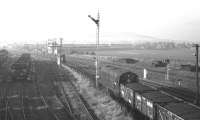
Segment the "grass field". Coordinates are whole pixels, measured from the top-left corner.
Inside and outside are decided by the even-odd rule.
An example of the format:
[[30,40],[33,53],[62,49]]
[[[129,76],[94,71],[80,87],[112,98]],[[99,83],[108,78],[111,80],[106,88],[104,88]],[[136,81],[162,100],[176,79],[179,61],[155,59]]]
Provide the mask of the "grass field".
[[186,63],[195,63],[195,59],[194,52],[195,54],[195,49],[183,48],[165,49],[159,49],[161,50],[155,49],[135,49],[132,47],[119,47],[121,46],[115,47],[99,47],[97,51],[96,50],[95,46],[93,47],[84,47],[64,48],[63,51],[67,53],[67,52],[72,51],[77,51],[81,54],[85,54],[90,53],[96,51],[97,54],[103,56],[123,57],[128,58],[132,58],[144,60],[164,59],[170,59],[174,61]]
[[102,50],[97,52],[97,54],[105,56],[115,56],[119,57],[134,58],[145,60],[161,59],[165,59],[170,58],[168,59],[180,61],[190,62],[194,63],[195,61],[194,50],[186,49],[179,49],[163,50],[114,50],[110,49],[112,50]]
[[[111,58],[117,59],[122,58],[130,58],[137,59],[140,61],[134,64],[129,64],[117,62],[113,63],[124,67],[129,68],[134,72],[135,72],[141,77],[143,77],[143,70],[145,67],[148,71],[148,78],[157,82],[163,82],[171,84],[176,84],[174,85],[179,86],[178,80],[182,79],[182,82],[181,87],[188,88],[194,91],[195,91],[196,87],[195,72],[185,71],[186,70],[176,69],[182,64],[195,64],[195,56],[193,55],[194,51],[195,50],[187,49],[181,49],[161,50],[143,50],[123,49],[101,49],[97,51],[97,54],[101,56],[108,56],[108,61],[113,62]],[[166,74],[166,67],[156,67],[152,66],[152,61],[155,60],[161,60],[164,59],[170,59],[170,64],[172,67],[170,71],[169,72],[169,80],[165,80]],[[90,57],[86,56],[82,58],[88,58]],[[77,56],[82,57],[81,55],[77,55]],[[88,65],[85,62],[84,65]],[[81,50],[81,48],[78,49]],[[86,50],[89,51],[89,49]],[[82,50],[83,51],[86,49]],[[90,59],[92,58],[91,56]],[[89,62],[87,59],[86,60]]]

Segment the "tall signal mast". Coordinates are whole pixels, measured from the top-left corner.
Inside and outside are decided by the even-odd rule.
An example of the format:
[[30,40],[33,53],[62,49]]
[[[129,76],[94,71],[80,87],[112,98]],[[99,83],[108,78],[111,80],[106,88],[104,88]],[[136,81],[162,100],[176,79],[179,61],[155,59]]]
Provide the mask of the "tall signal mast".
[[96,67],[96,78],[95,76],[96,82],[96,87],[98,87],[98,83],[99,75],[98,71],[99,69],[98,62],[99,64],[99,56],[97,55],[97,51],[99,47],[99,31],[100,33],[99,29],[100,19],[99,11],[98,10],[97,17],[96,19],[92,17],[90,16],[92,15],[88,15],[89,18],[95,23],[97,27],[96,36],[96,59],[95,63]]

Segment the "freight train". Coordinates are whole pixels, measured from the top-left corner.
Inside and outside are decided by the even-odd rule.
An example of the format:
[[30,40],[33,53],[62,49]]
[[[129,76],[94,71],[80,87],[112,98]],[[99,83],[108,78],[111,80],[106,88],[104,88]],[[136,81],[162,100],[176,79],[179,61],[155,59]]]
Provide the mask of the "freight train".
[[7,50],[3,49],[4,50],[0,50],[0,68],[4,67],[3,66],[6,62],[8,58],[8,54],[9,54]]
[[19,81],[26,80],[30,80],[31,64],[31,55],[27,53],[23,53],[25,54],[22,54],[14,64],[12,64],[11,68],[13,81]]
[[100,78],[98,81],[99,86],[100,86],[104,87],[109,94],[113,97],[117,99],[122,102],[125,107],[131,109],[130,111],[135,111],[140,114],[146,119],[153,120],[200,120],[200,109],[197,107],[191,104],[185,102],[179,99],[177,99],[160,91],[156,90],[137,81],[139,81],[138,75],[134,73],[127,70],[123,70],[123,69],[108,65],[102,67],[100,73]]

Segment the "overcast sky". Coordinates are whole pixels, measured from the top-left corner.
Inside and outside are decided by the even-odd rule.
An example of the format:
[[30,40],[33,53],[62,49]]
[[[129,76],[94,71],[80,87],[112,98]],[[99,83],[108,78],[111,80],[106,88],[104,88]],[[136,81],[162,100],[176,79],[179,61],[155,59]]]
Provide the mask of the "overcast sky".
[[105,42],[104,34],[115,33],[119,34],[128,32],[129,33],[134,33],[161,38],[192,41],[200,41],[200,2],[192,0],[98,0],[100,1],[92,0],[0,0],[0,43],[45,43],[46,39],[63,37],[65,43],[94,43],[95,41],[96,26],[87,16],[90,14],[95,17],[99,8],[101,20],[100,26],[101,36],[101,40]]

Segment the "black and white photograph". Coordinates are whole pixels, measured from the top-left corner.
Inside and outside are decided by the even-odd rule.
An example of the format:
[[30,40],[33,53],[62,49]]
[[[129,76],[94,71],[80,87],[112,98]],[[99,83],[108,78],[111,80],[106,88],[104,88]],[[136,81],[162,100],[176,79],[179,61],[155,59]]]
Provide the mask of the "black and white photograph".
[[200,68],[199,52],[200,46],[200,0],[0,0],[0,120],[200,120],[200,82],[199,84]]

